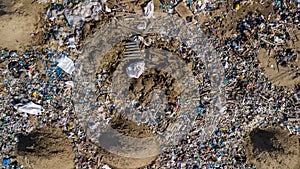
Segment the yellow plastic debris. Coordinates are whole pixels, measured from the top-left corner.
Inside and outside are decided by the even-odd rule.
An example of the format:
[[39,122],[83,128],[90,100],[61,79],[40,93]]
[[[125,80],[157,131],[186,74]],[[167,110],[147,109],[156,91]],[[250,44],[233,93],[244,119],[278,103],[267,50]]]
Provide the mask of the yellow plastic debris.
[[7,93],[5,91],[1,91],[1,94],[4,95]]
[[35,91],[33,94],[34,97],[37,97],[38,95],[37,91],[36,93]]
[[68,126],[68,128],[67,126],[68,130],[72,130],[73,128],[73,126]]
[[240,9],[240,5],[238,4],[236,4],[235,9],[238,10]]

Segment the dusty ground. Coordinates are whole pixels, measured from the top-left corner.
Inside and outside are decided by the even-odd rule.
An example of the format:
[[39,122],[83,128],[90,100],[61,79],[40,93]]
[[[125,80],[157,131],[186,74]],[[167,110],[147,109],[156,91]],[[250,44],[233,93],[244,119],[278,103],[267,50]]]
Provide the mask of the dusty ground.
[[[98,161],[101,162],[108,164],[113,167],[116,168],[120,169],[124,169],[129,166],[132,168],[139,168],[151,164],[153,160],[155,160],[157,156],[152,156],[144,158],[138,158],[139,155],[135,154],[137,158],[131,158],[118,155],[107,151],[99,147],[98,152]],[[139,126],[134,122],[125,119],[120,117],[115,117],[110,123],[115,130],[121,134],[135,138],[142,138],[155,137],[155,136],[147,127],[143,126]],[[148,143],[144,144],[145,148],[144,150],[141,150],[138,152],[134,149],[131,149],[129,144],[124,140],[121,138],[115,139],[117,138],[114,138],[110,140],[103,140],[103,144],[107,144],[105,145],[101,145],[106,147],[111,146],[112,150],[114,148],[127,149],[128,152],[132,151],[134,153],[144,153],[142,151],[154,151],[159,152],[159,147],[158,143],[153,142],[152,144]],[[122,146],[124,147],[119,147],[120,144],[124,145]],[[137,145],[140,143],[133,143]],[[134,157],[134,154],[131,156]],[[118,141],[118,143],[116,142],[114,141]]]
[[39,24],[41,24],[40,13],[44,10],[43,5],[38,4],[35,0],[0,0],[0,36],[1,38],[0,43],[0,47],[9,49],[18,50],[24,49],[25,46],[28,46],[36,43],[40,38],[41,32],[39,35]]
[[73,159],[75,155],[72,151],[71,141],[66,138],[61,129],[57,129],[43,128],[44,129],[34,131],[27,135],[21,135],[19,138],[19,143],[17,146],[17,153],[16,151],[18,162],[21,164],[27,169],[73,169],[74,167]]
[[99,161],[104,163],[109,164],[109,166],[115,169],[130,169],[125,167],[127,166],[131,166],[131,169],[137,168],[141,168],[145,166],[150,165],[156,158],[157,157],[142,158],[144,159],[134,158],[128,158],[116,155],[108,152],[102,149],[99,149],[98,154],[99,152]]
[[[211,32],[210,33],[211,35],[220,38],[218,39],[222,39],[226,37],[233,37],[234,35],[237,31],[237,21],[242,18],[243,18],[250,12],[256,11],[261,13],[267,18],[269,13],[274,13],[271,0],[266,0],[264,5],[259,4],[259,0],[255,0],[254,2],[248,3],[240,4],[240,9],[233,12],[231,11],[232,5],[232,4],[227,6],[229,7],[221,7],[218,9],[211,11],[208,17],[208,18],[212,19],[217,16],[218,16],[222,17],[222,12],[226,12],[228,14],[223,17],[223,20],[222,22],[218,27],[217,31]],[[202,23],[207,20],[207,16],[199,15],[195,17],[197,17],[200,23]]]
[[[267,51],[263,49],[262,48],[259,52],[258,58],[260,62],[259,67],[264,70],[265,75],[269,80],[271,82],[276,85],[280,86],[289,87],[293,87],[300,82],[300,77],[295,75],[300,71],[291,69],[291,67],[283,67],[279,65],[276,64],[276,61],[272,55],[270,56],[269,56]],[[298,58],[295,63],[298,67],[300,66],[300,62]]]
[[296,136],[290,136],[288,132],[284,130],[280,129],[270,128],[265,129],[257,129],[253,130],[250,134],[250,139],[247,140],[246,147],[247,157],[251,163],[255,164],[257,168],[262,169],[280,169],[284,168],[289,169],[296,169],[300,168],[300,147],[299,138]]
[[[258,54],[258,58],[259,62],[260,62],[259,67],[264,70],[265,74],[265,76],[269,78],[269,81],[275,84],[275,85],[289,87],[293,87],[298,84],[299,84],[300,80],[299,74],[299,70],[291,68],[291,64],[285,67],[276,64],[275,54],[276,54],[274,50],[271,50],[270,55],[269,54],[267,50],[261,49]],[[292,63],[295,67],[296,66],[300,67],[300,58],[299,60],[300,54],[299,56],[300,50],[300,41],[295,39],[296,35],[298,38],[300,34],[300,31],[298,30],[294,32],[290,31],[291,37],[296,40],[293,44],[291,40],[287,42],[287,46],[283,47],[279,47],[279,49],[289,48],[294,49],[296,50],[297,54],[297,59]]]

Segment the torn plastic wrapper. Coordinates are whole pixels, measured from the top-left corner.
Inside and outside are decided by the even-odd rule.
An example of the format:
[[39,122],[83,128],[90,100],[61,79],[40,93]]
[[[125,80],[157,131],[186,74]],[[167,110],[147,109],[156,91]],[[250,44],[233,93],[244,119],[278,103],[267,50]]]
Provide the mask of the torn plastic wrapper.
[[149,1],[147,5],[143,8],[144,10],[145,19],[146,18],[153,18],[154,12],[154,4],[152,0],[150,1]]
[[75,42],[75,38],[73,37],[71,38],[69,38],[69,47],[72,48],[76,48]]
[[105,7],[105,11],[110,13],[111,11],[111,9],[106,6]]
[[71,87],[74,88],[74,82],[72,81],[66,81],[65,83],[66,85]]
[[111,169],[108,165],[104,165],[103,167],[102,165],[102,169]]
[[93,19],[96,21],[100,20],[99,19],[98,15],[102,8],[101,4],[98,2],[91,2],[87,4],[80,6],[76,9],[75,10],[65,9],[64,13],[65,17],[69,24],[73,26],[82,27],[84,23],[84,22],[89,21]]
[[75,12],[71,10],[67,9],[64,12],[65,17],[69,24],[73,26],[75,26],[82,27],[84,23],[83,17],[80,15],[74,15]]
[[129,77],[134,78],[139,78],[139,77],[145,70],[145,62],[143,61],[139,61],[141,62],[132,63],[129,65],[130,66],[126,68],[126,72]]
[[60,64],[56,65],[59,67],[67,73],[70,74],[72,74],[75,69],[74,62],[69,58],[65,56],[64,56],[60,58],[56,61]]
[[34,115],[38,115],[40,113],[44,111],[44,110],[41,105],[38,105],[32,102],[28,102],[30,103],[22,104],[22,103],[14,105],[15,106],[13,107],[19,111],[30,114]]

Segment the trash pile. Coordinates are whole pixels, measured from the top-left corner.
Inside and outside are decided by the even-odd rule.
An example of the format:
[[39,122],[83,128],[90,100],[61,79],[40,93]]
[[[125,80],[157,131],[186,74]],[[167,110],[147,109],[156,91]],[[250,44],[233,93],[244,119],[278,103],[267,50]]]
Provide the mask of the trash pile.
[[[215,48],[225,71],[226,109],[211,138],[206,143],[198,140],[199,133],[204,132],[199,129],[195,129],[188,135],[181,137],[176,145],[163,149],[162,153],[152,165],[144,168],[224,168],[228,167],[239,168],[255,168],[247,159],[243,143],[253,128],[271,125],[279,126],[287,130],[294,135],[300,135],[299,108],[300,89],[299,85],[290,88],[273,85],[259,66],[258,50],[265,49],[270,56],[274,56],[277,65],[291,69],[296,79],[299,78],[298,68],[299,42],[298,35],[300,27],[299,1],[283,1],[279,0],[269,1],[249,1],[237,0],[232,3],[220,0],[216,1],[189,0],[175,2],[163,1],[160,7],[166,12],[174,15],[184,7],[192,12],[201,32],[205,33]],[[97,157],[97,147],[90,143],[85,129],[78,120],[72,99],[72,92],[74,85],[73,73],[76,69],[75,64],[77,59],[81,52],[86,31],[85,26],[91,23],[103,24],[116,13],[120,12],[121,6],[116,4],[115,9],[106,1],[97,2],[70,0],[39,0],[40,3],[49,4],[42,16],[45,21],[42,31],[44,35],[44,44],[38,47],[30,47],[23,53],[13,50],[9,51],[0,47],[0,66],[1,70],[0,97],[0,147],[1,168],[24,168],[21,164],[17,163],[14,155],[15,147],[18,143],[17,133],[28,134],[35,129],[39,129],[43,127],[55,127],[62,128],[67,137],[72,140],[72,148],[75,153],[74,162],[75,168],[91,168],[96,166],[100,168],[109,168],[108,164],[103,164]],[[203,73],[200,78],[204,82],[200,87],[200,93],[210,93],[209,74]],[[207,112],[207,103],[205,98],[200,98],[197,118],[199,122]],[[139,77],[143,69],[143,63],[139,63],[128,68],[128,74],[133,77]],[[254,7],[258,5],[264,7],[265,3],[271,3],[273,10],[266,15]],[[98,112],[105,111],[112,112],[114,107],[109,101],[98,107]],[[201,70],[204,65],[201,60],[185,57],[193,63],[195,70]],[[236,23],[236,27],[230,32],[222,25],[227,23]],[[248,13],[240,15],[238,20],[233,19],[249,4]],[[152,16],[152,6],[150,2],[145,16]],[[99,74],[98,81],[106,77]],[[206,18],[203,23],[199,18],[201,17]],[[182,50],[190,50],[183,46]],[[192,20],[185,17],[187,21]],[[109,121],[107,117],[102,117]]]

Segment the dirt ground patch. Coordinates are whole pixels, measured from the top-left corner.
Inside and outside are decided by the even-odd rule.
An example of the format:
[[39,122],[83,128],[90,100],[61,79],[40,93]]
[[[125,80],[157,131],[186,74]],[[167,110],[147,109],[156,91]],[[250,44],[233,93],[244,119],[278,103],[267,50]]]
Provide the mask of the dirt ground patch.
[[279,169],[283,168],[290,169],[296,169],[300,167],[300,151],[299,138],[296,136],[290,136],[288,132],[284,130],[280,129],[270,128],[265,129],[255,129],[250,133],[250,137],[247,141],[246,146],[247,157],[251,163],[255,164],[257,168],[264,169]]
[[[280,86],[289,87],[294,87],[295,85],[300,83],[300,77],[298,76],[299,72],[300,71],[292,69],[289,67],[285,67],[278,65],[277,66],[276,60],[274,57],[270,56],[268,56],[267,51],[263,49],[261,49],[258,54],[258,58],[260,63],[259,66],[260,68],[264,70],[265,75],[269,80],[271,82],[276,85]],[[295,65],[300,66],[300,61],[297,59],[295,63]]]
[[[138,127],[137,123],[125,119],[119,116],[115,118],[110,122],[112,127],[118,132],[124,135],[118,138],[110,138],[117,136],[109,132],[102,134],[107,136],[102,136],[103,141],[99,141],[106,145],[100,146],[98,150],[98,156],[100,162],[108,164],[114,168],[124,169],[127,168],[139,168],[151,164],[153,160],[157,159],[157,155],[148,157],[142,157],[138,154],[142,153],[143,154],[147,153],[154,150],[154,154],[158,154],[159,150],[159,144],[154,141],[148,141],[144,143],[139,143],[140,139],[137,138],[146,138],[155,136],[148,128],[142,125]],[[119,150],[123,149],[128,154],[132,153],[132,158],[112,153],[110,153],[115,151],[111,151],[109,152],[102,148],[100,147],[104,146],[106,147],[110,146],[110,150],[116,148]],[[136,150],[136,147],[139,147],[140,144],[144,147],[142,149]],[[132,147],[130,140],[135,140]]]
[[266,0],[264,4],[263,5],[258,1],[260,0],[253,0],[255,1],[248,2],[242,3],[244,4],[239,4],[241,9],[232,11],[231,8],[235,8],[236,4],[232,4],[228,1],[229,4],[225,6],[221,6],[217,9],[210,11],[209,16],[200,15],[196,16],[198,21],[202,23],[208,19],[206,18],[213,19],[222,18],[222,22],[219,22],[219,23],[218,27],[214,29],[214,31],[208,33],[217,38],[222,39],[226,37],[232,37],[236,34],[237,30],[237,25],[239,20],[245,18],[245,16],[250,13],[249,12],[253,13],[255,11],[264,15],[265,18],[267,18],[269,13],[274,13],[271,0]]
[[[286,48],[294,49],[297,55],[296,59],[290,64],[287,64],[287,66],[283,66],[279,64],[277,64],[276,59],[276,51],[271,50],[269,53],[266,49],[261,49],[258,53],[259,67],[264,70],[265,75],[269,80],[271,82],[276,85],[280,86],[289,87],[293,87],[298,84],[300,83],[300,73],[298,68],[300,67],[300,62],[299,57],[300,49],[299,51],[300,45],[300,41],[298,40],[297,40],[293,43],[290,41],[287,42],[287,47],[281,48],[284,49],[288,49]],[[292,37],[297,36],[299,36],[300,32],[300,31],[295,31],[297,32],[290,32]]]
[[41,24],[40,19],[40,13],[43,11],[44,7],[36,1],[32,0],[14,0],[10,1],[6,0],[0,0],[0,36],[1,38],[0,43],[0,47],[9,49],[20,50],[27,46],[31,44],[35,44],[35,43],[40,37],[39,28],[39,24]]
[[47,168],[52,169],[71,169],[75,167],[73,162],[74,154],[70,142],[63,133],[61,129],[47,128],[42,128],[44,129],[32,131],[29,135],[19,135],[19,142],[17,146],[16,155],[17,153],[18,162],[22,165],[27,169],[43,169]]

